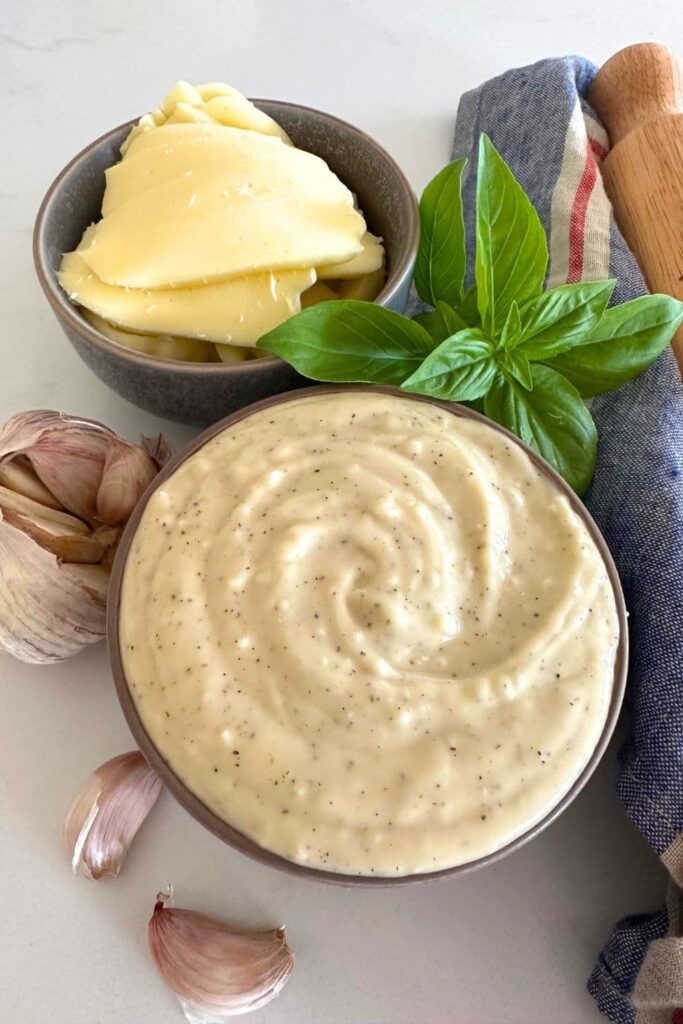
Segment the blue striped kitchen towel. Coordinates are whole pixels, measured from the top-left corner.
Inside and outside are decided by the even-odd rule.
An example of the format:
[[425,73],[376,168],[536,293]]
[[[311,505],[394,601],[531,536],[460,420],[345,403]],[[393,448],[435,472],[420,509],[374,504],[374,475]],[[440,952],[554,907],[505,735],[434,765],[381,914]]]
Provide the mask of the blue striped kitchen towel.
[[[630,732],[620,755],[618,790],[628,815],[663,860],[672,878],[668,910],[627,918],[616,926],[587,985],[603,1014],[620,1024],[683,1024],[683,975],[683,906],[679,886],[683,887],[683,445],[683,385],[669,349],[643,376],[617,391],[594,399],[592,407],[600,438],[595,479],[586,502],[610,546],[622,580],[629,609],[632,650],[629,683]],[[548,285],[613,277],[619,280],[613,301],[622,302],[646,291],[637,264],[616,228],[598,170],[609,139],[585,99],[596,69],[584,58],[566,57],[511,70],[462,97],[455,127],[454,156],[471,158],[464,186],[471,254],[474,250],[473,228],[475,147],[480,132],[485,131],[511,167],[538,210],[548,235],[550,258]]]

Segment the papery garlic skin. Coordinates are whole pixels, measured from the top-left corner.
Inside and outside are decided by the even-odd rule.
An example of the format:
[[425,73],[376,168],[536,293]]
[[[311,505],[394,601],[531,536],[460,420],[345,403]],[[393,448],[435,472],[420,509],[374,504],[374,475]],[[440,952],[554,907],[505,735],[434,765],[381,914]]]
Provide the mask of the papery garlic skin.
[[156,465],[161,468],[170,460],[174,452],[172,446],[161,433],[153,437],[142,436],[141,441],[141,445]]
[[287,943],[284,928],[262,931],[249,931],[238,929],[195,912],[166,905],[173,896],[170,889],[159,893],[148,928],[150,952],[162,976],[177,997],[189,1024],[221,1024],[230,1017],[255,1010],[270,1002],[282,989],[290,977],[294,963],[294,956]]
[[0,432],[0,461],[5,463],[19,454],[25,455],[42,482],[59,501],[62,507],[85,521],[91,521],[95,515],[96,494],[100,483],[110,432],[103,425],[47,410],[36,410],[16,415],[8,420]]
[[71,805],[64,827],[64,842],[71,854],[74,875],[80,870],[87,877],[95,881],[104,876],[118,876],[129,846],[158,798],[162,787],[161,781],[139,751],[132,751],[115,757],[103,764],[90,775]]
[[88,586],[64,570],[55,555],[45,550],[20,529],[6,522],[0,511],[0,649],[23,661],[38,664],[57,662],[68,658],[89,644],[97,642],[105,636],[106,599],[93,583]]
[[138,501],[157,472],[157,467],[145,450],[131,445],[117,438],[111,440],[107,449],[101,482],[97,494],[97,515],[103,522],[114,525],[120,525],[126,522]]
[[123,525],[151,481],[172,452],[163,438],[144,439],[141,448],[123,440],[100,423],[51,411],[37,410],[15,415],[0,430],[0,649],[32,664],[60,661],[103,637],[108,573]]
[[110,517],[106,497],[100,503],[99,496],[110,473],[119,479],[126,456],[135,467],[130,479],[131,489],[125,519],[159,467],[145,450],[123,440],[105,426],[96,422],[47,410],[38,410],[13,416],[0,431],[0,464],[21,454],[26,456],[41,481],[68,511],[87,522],[101,522],[117,526],[121,521],[120,503],[116,503]]

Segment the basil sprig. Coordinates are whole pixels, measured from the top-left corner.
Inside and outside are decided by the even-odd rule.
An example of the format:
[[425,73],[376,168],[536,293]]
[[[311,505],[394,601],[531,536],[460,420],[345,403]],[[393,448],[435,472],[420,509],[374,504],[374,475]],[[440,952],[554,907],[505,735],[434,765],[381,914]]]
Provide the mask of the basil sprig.
[[666,295],[650,295],[607,309],[616,281],[581,282],[543,291],[548,259],[547,241],[537,213],[511,171],[485,134],[480,139],[477,170],[475,284],[464,290],[466,252],[461,187],[465,161],[459,160],[445,167],[427,187],[420,202],[421,236],[414,281],[420,298],[433,309],[412,320],[370,302],[339,300],[311,306],[264,336],[258,346],[282,357],[301,373],[315,380],[395,384],[407,391],[470,404],[515,433],[555,467],[579,494],[586,490],[593,475],[597,443],[596,426],[583,399],[622,385],[644,371],[668,344],[683,319],[683,304]]

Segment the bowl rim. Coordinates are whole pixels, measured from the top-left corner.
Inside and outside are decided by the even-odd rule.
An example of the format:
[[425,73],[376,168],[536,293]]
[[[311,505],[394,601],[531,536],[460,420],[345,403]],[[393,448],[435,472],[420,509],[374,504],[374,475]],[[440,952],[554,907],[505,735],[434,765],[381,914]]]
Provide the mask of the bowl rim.
[[[43,242],[47,225],[61,185],[78,165],[87,162],[93,150],[125,129],[131,129],[140,119],[136,117],[120,124],[97,137],[77,153],[62,169],[51,183],[41,202],[34,224],[32,240],[33,263],[40,285],[56,317],[88,343],[111,355],[132,363],[148,367],[163,366],[167,371],[181,375],[191,373],[210,374],[228,376],[266,372],[282,360],[270,353],[261,358],[234,363],[187,362],[154,356],[116,344],[91,325],[70,301],[57,282],[55,273],[43,260]],[[417,199],[408,179],[397,162],[380,143],[367,133],[339,117],[306,105],[280,100],[257,98],[250,100],[260,109],[262,105],[299,111],[314,115],[325,123],[335,125],[373,147],[393,173],[405,199],[408,218],[408,242],[374,302],[383,305],[398,291],[406,275],[411,273],[416,258],[419,241],[419,215]]]
[[[550,826],[580,793],[600,762],[614,731],[625,693],[629,646],[626,608],[622,588],[614,561],[599,528],[582,502],[560,475],[532,449],[509,431],[470,408],[402,391],[391,386],[361,385],[324,385],[284,392],[251,404],[225,417],[202,432],[180,449],[151,482],[135,508],[122,534],[112,569],[108,597],[106,627],[109,657],[119,703],[138,747],[174,797],[196,820],[224,842],[255,860],[294,875],[349,887],[359,886],[382,887],[421,883],[465,874],[493,863],[519,849]],[[163,757],[147,732],[132,697],[124,672],[119,643],[119,618],[122,581],[131,544],[150,497],[183,463],[219,434],[260,410],[316,395],[341,393],[368,392],[391,395],[436,406],[458,417],[473,420],[493,428],[520,447],[566,498],[589,532],[604,562],[615,598],[619,628],[614,675],[607,712],[600,736],[586,764],[564,794],[538,821],[500,848],[475,860],[430,872],[397,876],[357,875],[336,872],[297,863],[264,848],[216,815],[183,783]]]

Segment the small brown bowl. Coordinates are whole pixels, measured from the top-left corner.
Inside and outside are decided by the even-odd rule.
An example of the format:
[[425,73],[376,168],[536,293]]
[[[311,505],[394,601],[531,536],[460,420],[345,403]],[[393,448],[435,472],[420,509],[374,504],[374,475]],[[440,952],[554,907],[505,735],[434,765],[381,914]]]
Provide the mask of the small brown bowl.
[[[88,322],[59,286],[56,275],[63,254],[76,248],[87,225],[100,219],[106,169],[120,160],[120,146],[135,121],[127,122],[95,140],[69,163],[50,186],[36,218],[33,241],[34,261],[39,282],[55,315],[76,352],[102,381],[132,403],[171,420],[204,426],[255,401],[308,384],[292,367],[273,355],[236,364],[182,362],[154,357],[113,343]],[[279,101],[255,100],[255,104],[280,124],[298,147],[320,156],[357,197],[370,229],[384,240],[387,263],[387,282],[375,302],[402,313],[407,302],[419,238],[419,218],[416,198],[407,179],[392,157],[374,140],[355,127],[331,115],[307,107]]]
[[363,390],[396,395],[408,400],[433,404],[457,417],[462,417],[484,423],[497,430],[526,453],[532,461],[566,498],[589,532],[603,559],[614,593],[619,625],[619,640],[615,664],[615,673],[609,708],[601,735],[589,760],[570,788],[542,819],[497,851],[469,862],[433,872],[400,876],[349,875],[298,864],[263,848],[214,814],[178,777],[151,740],[139,716],[124,673],[119,644],[119,617],[122,580],[130,547],[145,508],[151,496],[176,470],[182,463],[220,433],[258,410],[301,398],[305,392],[294,391],[269,398],[234,413],[207,429],[175,455],[152,482],[140,500],[123,533],[112,570],[107,611],[107,638],[113,676],[122,710],[139,748],[178,802],[205,827],[229,845],[258,861],[289,873],[344,886],[395,886],[460,875],[496,862],[524,845],[547,828],[578,796],[601,760],[615,727],[624,696],[628,663],[627,615],[619,577],[609,550],[596,524],[581,501],[557,472],[536,453],[511,433],[469,408],[404,392],[392,387],[361,385],[334,385],[310,387],[304,394],[330,394]]

